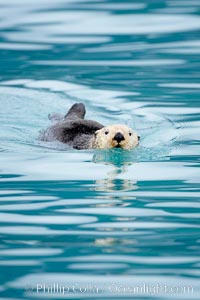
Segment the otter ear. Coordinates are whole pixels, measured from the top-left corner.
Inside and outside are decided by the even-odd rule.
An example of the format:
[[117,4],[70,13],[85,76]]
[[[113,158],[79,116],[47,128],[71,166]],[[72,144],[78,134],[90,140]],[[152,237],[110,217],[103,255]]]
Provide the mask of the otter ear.
[[95,137],[100,131],[101,130],[98,130],[94,132]]

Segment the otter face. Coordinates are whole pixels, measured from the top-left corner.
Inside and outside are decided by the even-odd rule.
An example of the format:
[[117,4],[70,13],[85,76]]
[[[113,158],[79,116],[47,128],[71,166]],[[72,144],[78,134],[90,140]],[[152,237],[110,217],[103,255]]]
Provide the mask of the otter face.
[[101,129],[95,132],[95,148],[105,149],[116,148],[120,148],[124,149],[129,150],[137,146],[139,142],[140,137],[130,128],[125,125],[117,124],[116,125],[112,125],[104,127]]

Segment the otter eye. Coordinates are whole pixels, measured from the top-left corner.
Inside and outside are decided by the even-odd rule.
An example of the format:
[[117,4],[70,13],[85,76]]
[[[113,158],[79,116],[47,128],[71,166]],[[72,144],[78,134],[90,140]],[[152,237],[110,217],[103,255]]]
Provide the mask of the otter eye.
[[109,133],[109,131],[107,129],[105,132],[105,135],[108,135]]
[[132,136],[132,134],[133,133],[129,132],[129,136]]

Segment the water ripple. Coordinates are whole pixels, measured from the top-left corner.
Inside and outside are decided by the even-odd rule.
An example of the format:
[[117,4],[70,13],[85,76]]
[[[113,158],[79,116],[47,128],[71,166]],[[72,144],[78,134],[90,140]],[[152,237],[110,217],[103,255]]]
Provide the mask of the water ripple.
[[47,215],[41,216],[36,216],[26,215],[16,214],[2,213],[0,214],[1,222],[8,223],[22,223],[31,224],[29,223],[36,224],[80,224],[92,222],[96,222],[97,221],[97,217],[75,216],[61,216],[63,215],[55,216],[45,216]]
[[[68,0],[2,0],[0,4],[1,33],[0,48],[0,62],[2,69],[0,80],[0,167],[0,238],[0,265],[2,277],[0,285],[1,299],[59,298],[116,299],[144,298],[149,299],[199,299],[199,253],[200,249],[199,230],[200,205],[199,198],[199,111],[199,62],[198,55],[200,50],[199,33],[200,25],[199,0],[128,1]],[[38,140],[39,132],[50,125],[47,114],[56,112],[64,115],[74,102],[84,102],[87,109],[87,118],[97,120],[103,124],[124,123],[136,130],[141,137],[140,145],[132,151],[99,151],[95,150],[75,151],[60,143],[45,143]],[[52,285],[56,283],[70,287],[75,283],[79,286],[97,285],[99,293],[54,293],[37,292],[37,284]],[[140,286],[144,289],[138,294],[129,293],[128,287]],[[166,294],[163,288],[167,286],[175,291]],[[145,292],[144,285],[152,288]]]

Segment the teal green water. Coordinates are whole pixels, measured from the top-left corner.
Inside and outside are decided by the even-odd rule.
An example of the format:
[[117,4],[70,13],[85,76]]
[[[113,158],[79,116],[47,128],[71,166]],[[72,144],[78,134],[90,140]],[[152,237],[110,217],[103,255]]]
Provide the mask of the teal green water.
[[[200,299],[199,281],[200,271],[200,174],[199,170],[200,104],[200,0],[170,0],[116,1],[52,0],[1,0],[0,5],[0,69],[0,235],[0,289],[1,299],[134,299]],[[59,143],[46,143],[38,141],[39,131],[50,125],[47,116],[51,112],[65,113],[74,102],[84,102],[87,109],[87,117],[105,124],[124,123],[134,128],[141,137],[141,142],[138,148],[132,151],[113,150],[109,151],[78,151],[72,150]]]

